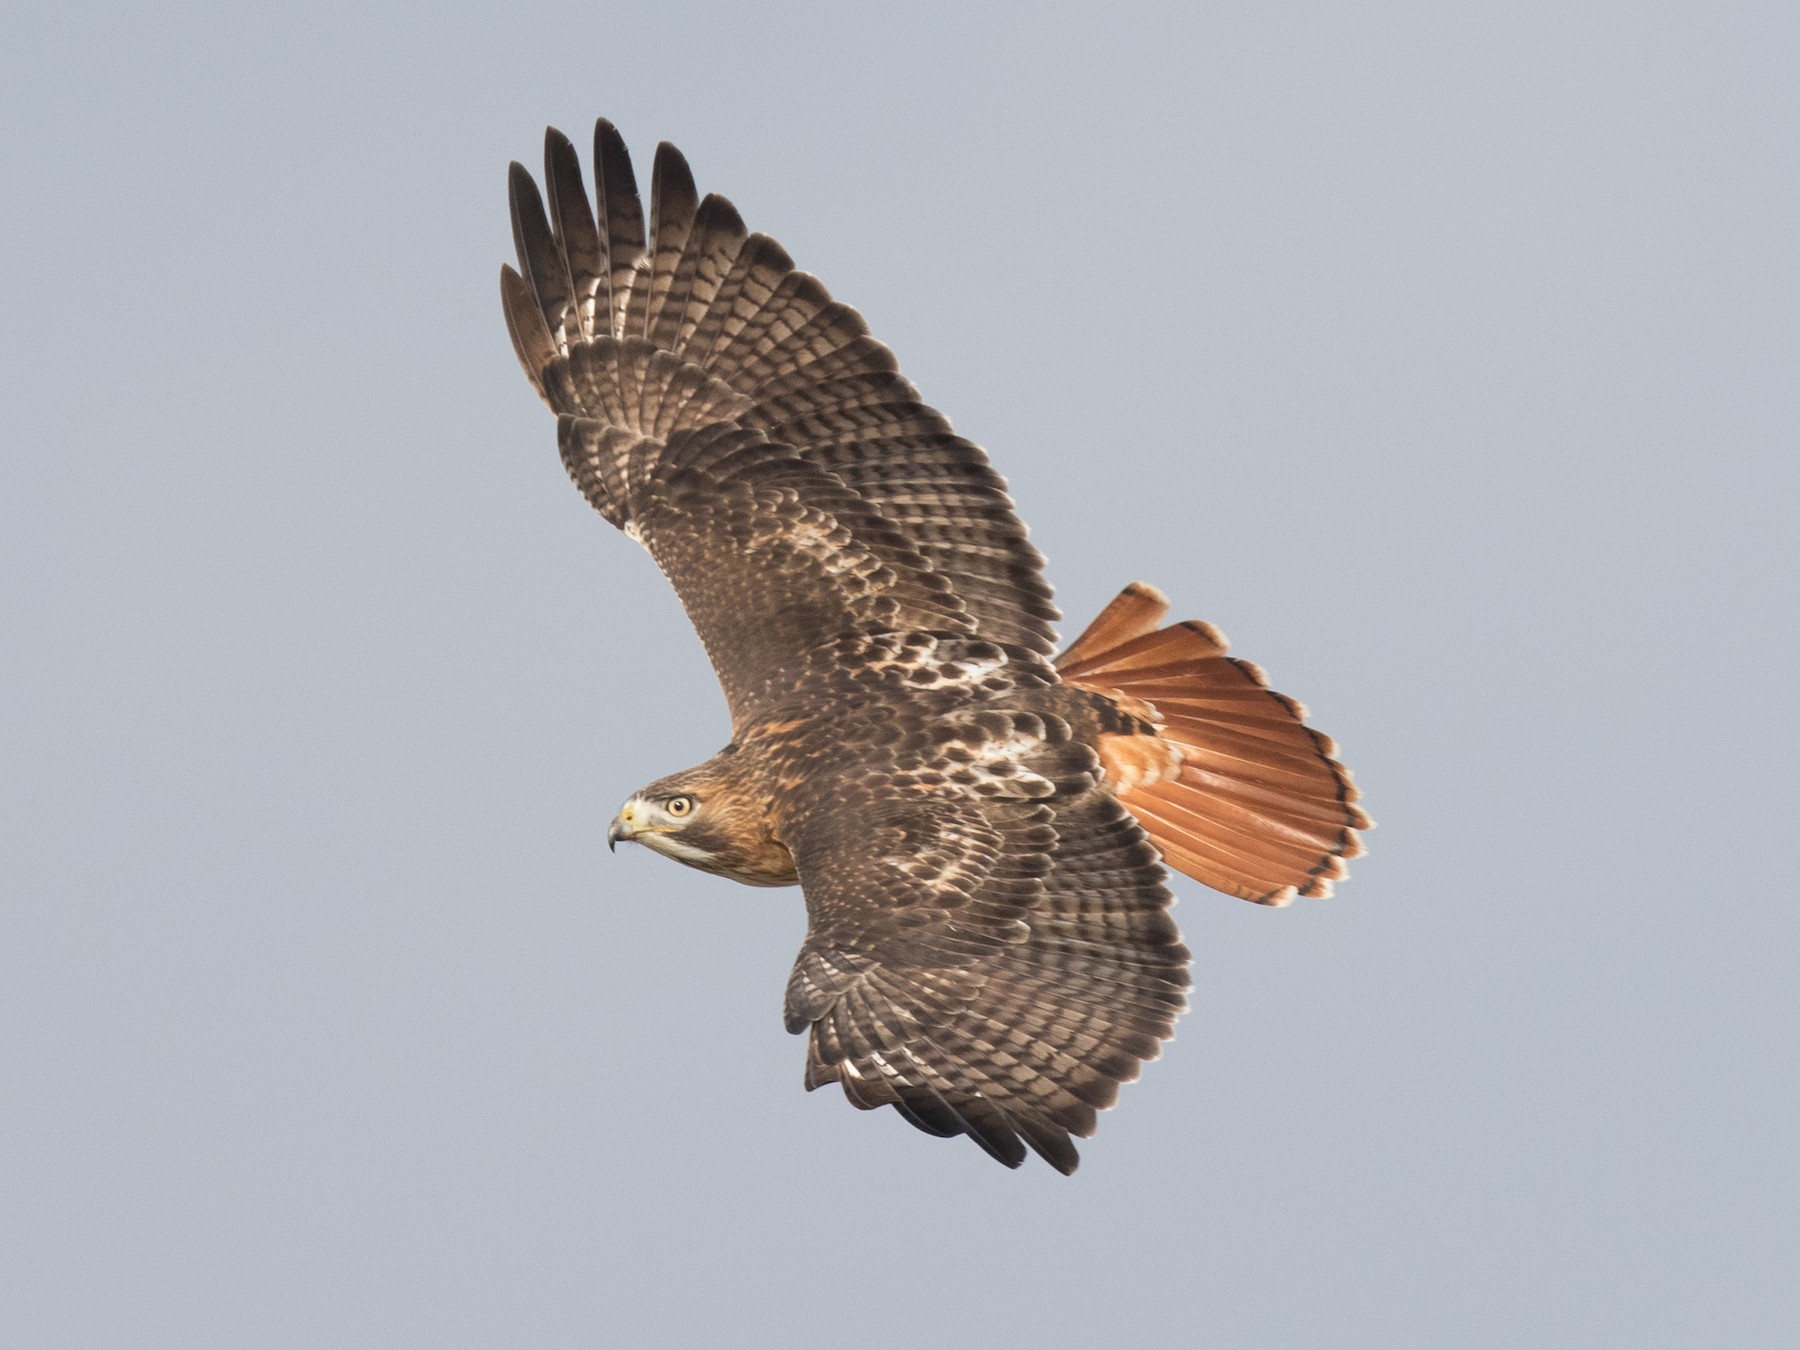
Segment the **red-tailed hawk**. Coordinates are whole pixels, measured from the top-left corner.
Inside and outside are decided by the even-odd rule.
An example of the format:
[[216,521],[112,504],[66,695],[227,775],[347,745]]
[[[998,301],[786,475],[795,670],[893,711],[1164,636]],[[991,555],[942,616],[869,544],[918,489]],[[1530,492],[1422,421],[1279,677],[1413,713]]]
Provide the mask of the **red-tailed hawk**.
[[967,1136],[1010,1167],[1030,1148],[1066,1174],[1103,1110],[1170,1036],[1191,979],[1162,865],[1260,905],[1328,894],[1368,823],[1332,744],[1203,622],[1163,626],[1168,602],[1151,586],[1131,585],[1058,657],[1043,565],[987,457],[922,400],[860,318],[715,194],[699,199],[685,159],[666,142],[657,149],[647,216],[622,138],[606,120],[596,126],[592,205],[571,142],[552,129],[546,143],[547,208],[527,170],[511,165],[512,220],[521,270],[502,269],[503,308],[520,363],[557,418],[562,461],[592,506],[647,549],[673,584],[723,684],[732,716],[732,742],[706,763],[652,783],[629,798],[607,833],[750,885],[802,885],[811,927],[787,985],[786,1026],[809,1035],[806,1087],[837,1081],[856,1107],[890,1106],[926,1133]]

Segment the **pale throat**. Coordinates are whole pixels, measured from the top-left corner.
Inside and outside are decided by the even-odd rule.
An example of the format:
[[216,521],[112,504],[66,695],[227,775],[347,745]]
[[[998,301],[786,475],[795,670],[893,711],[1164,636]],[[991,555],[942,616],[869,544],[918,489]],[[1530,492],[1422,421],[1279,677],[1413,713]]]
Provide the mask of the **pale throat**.
[[716,856],[689,844],[673,833],[645,831],[634,836],[634,841],[658,853],[691,866],[706,868],[710,870],[718,864]]
[[710,853],[695,847],[674,834],[646,834],[638,835],[637,841],[656,852],[688,866],[753,886],[776,887],[798,884],[798,877],[788,850],[777,845],[757,852],[756,856],[740,862],[719,854]]

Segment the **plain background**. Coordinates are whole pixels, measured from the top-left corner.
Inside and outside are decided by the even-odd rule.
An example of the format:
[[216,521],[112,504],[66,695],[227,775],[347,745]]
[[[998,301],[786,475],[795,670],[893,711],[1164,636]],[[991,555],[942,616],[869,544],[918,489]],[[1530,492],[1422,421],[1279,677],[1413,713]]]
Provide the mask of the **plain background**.
[[[11,19],[4,51],[3,354],[4,922],[0,967],[0,1338],[14,1346],[345,1347],[1176,1344],[1280,1347],[1791,1345],[1796,1316],[1795,542],[1800,11],[1789,4],[901,8],[524,5],[483,7],[64,7]],[[1339,898],[1266,913],[1182,882],[1179,914],[1196,954],[1195,1010],[1065,1180],[801,1091],[802,1044],[780,1029],[781,990],[804,923],[799,893],[745,890],[602,840],[623,796],[723,742],[724,706],[698,644],[650,560],[580,502],[504,335],[495,274],[511,251],[503,172],[556,122],[583,144],[596,114],[619,123],[644,170],[659,137],[867,317],[931,400],[994,454],[1050,563],[1071,632],[1138,576],[1221,627],[1340,740],[1382,826]]]

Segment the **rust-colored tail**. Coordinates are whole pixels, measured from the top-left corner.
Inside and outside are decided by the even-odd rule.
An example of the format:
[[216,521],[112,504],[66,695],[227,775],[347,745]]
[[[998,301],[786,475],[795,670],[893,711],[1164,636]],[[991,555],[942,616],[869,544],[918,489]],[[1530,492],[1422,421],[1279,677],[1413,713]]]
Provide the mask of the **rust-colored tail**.
[[1356,803],[1359,795],[1330,738],[1305,726],[1302,705],[1268,688],[1260,668],[1227,655],[1227,640],[1207,623],[1191,621],[1160,629],[1170,604],[1156,588],[1135,582],[1112,601],[1055,663],[1066,683],[1112,698],[1158,727],[1158,737],[1118,737],[1100,749],[1115,794],[1142,824],[1169,865],[1206,885],[1257,903],[1282,906],[1297,896],[1324,897],[1347,872],[1343,861],[1364,853],[1357,831],[1373,824]]

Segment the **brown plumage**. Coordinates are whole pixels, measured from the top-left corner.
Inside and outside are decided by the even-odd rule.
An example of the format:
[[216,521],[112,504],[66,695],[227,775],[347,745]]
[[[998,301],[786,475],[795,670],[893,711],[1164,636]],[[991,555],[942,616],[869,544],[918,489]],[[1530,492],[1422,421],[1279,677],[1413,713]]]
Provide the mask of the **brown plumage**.
[[731,706],[733,742],[707,763],[651,784],[628,801],[608,833],[751,885],[802,884],[811,922],[787,988],[786,1025],[809,1035],[806,1087],[836,1082],[858,1107],[890,1105],[922,1131],[969,1137],[1009,1166],[1033,1150],[1064,1173],[1077,1166],[1074,1143],[1172,1033],[1190,979],[1161,864],[1262,904],[1327,893],[1368,822],[1331,744],[1203,623],[1159,628],[1168,604],[1149,586],[1129,587],[1062,656],[1053,658],[1056,613],[1038,556],[986,456],[926,405],[864,323],[718,196],[699,198],[684,159],[668,144],[658,148],[646,214],[622,140],[606,121],[596,127],[592,206],[571,144],[553,129],[546,141],[548,207],[522,166],[510,170],[518,270],[502,269],[504,313],[522,366],[556,416],[565,467],[592,505],[647,548],[673,584],[708,651]]

